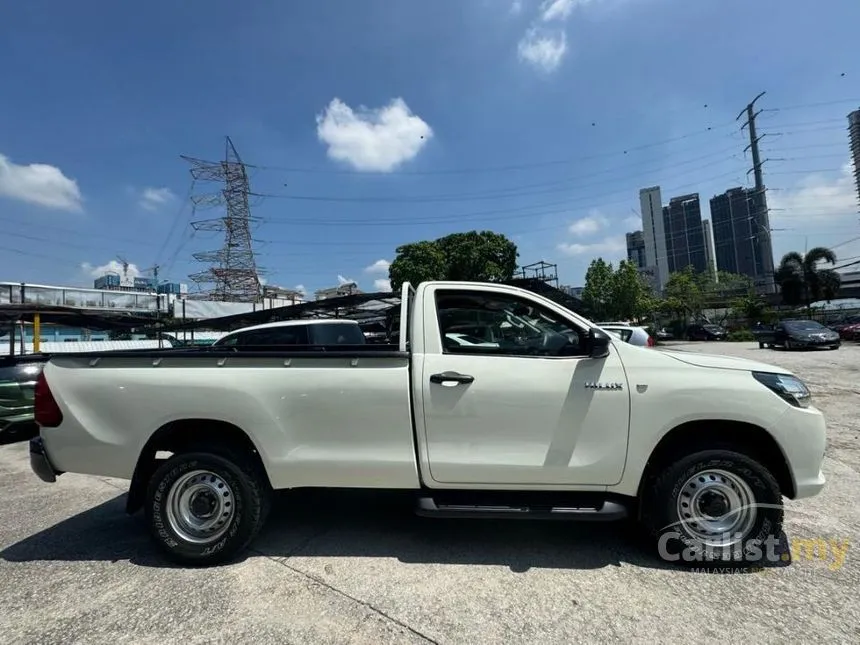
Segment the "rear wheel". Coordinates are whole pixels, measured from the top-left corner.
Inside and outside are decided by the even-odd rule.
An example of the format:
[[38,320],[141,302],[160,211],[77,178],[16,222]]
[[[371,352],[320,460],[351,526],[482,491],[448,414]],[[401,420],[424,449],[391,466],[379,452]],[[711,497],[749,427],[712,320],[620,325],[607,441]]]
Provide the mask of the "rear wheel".
[[257,535],[265,520],[269,505],[268,485],[257,467],[249,458],[226,451],[221,454],[210,452],[191,452],[176,454],[157,469],[150,481],[147,493],[146,514],[152,536],[161,550],[174,562],[189,565],[212,565],[228,561],[245,549]]
[[710,562],[754,565],[764,564],[777,553],[777,544],[782,532],[783,510],[780,489],[774,477],[762,464],[740,453],[724,449],[713,449],[696,452],[672,463],[654,479],[643,499],[643,523],[650,536],[656,543],[658,555],[665,560],[695,566]]

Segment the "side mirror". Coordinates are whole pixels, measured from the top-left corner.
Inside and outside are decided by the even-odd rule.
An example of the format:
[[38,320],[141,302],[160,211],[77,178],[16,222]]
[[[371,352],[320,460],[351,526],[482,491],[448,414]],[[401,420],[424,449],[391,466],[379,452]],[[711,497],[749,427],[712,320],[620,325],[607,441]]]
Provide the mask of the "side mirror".
[[588,336],[589,354],[590,358],[604,358],[609,355],[609,347],[611,343],[611,338],[609,334],[597,328],[591,328]]

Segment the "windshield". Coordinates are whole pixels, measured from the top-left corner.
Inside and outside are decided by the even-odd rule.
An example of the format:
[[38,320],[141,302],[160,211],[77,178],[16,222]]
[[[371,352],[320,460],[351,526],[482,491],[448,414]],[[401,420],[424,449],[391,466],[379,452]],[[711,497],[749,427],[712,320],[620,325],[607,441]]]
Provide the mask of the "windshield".
[[717,325],[705,325],[704,327],[707,331],[716,332],[721,332],[722,328]]
[[786,328],[792,331],[825,331],[828,329],[821,324],[814,321],[791,321],[784,324]]

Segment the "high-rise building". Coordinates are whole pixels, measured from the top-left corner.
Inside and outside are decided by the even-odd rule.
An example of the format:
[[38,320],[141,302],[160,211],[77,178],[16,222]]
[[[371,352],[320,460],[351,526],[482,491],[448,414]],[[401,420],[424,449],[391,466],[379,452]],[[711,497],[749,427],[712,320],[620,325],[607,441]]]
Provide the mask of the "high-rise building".
[[701,215],[699,195],[695,193],[672,198],[667,206],[663,208],[664,227],[668,269],[670,273],[680,271],[691,265],[696,272],[704,273],[707,269],[705,251],[705,242]]
[[717,269],[715,256],[715,252],[711,222],[709,219],[703,219],[702,224],[704,242],[706,269],[715,279],[717,275]]
[[710,199],[711,218],[713,233],[715,259],[718,270],[749,276],[761,291],[768,292],[773,281],[773,255],[767,213],[760,192],[753,188],[735,187]]
[[666,244],[666,236],[662,211],[662,200],[660,186],[640,189],[640,205],[643,227],[643,238],[645,245],[645,269],[649,270],[654,276],[654,289],[661,293],[668,279],[669,273]]
[[854,175],[858,201],[860,204],[860,109],[851,112],[848,116],[850,144],[853,164],[854,166]]
[[637,268],[643,268],[647,266],[646,259],[644,235],[642,231],[626,232],[627,256],[628,260],[634,263]]

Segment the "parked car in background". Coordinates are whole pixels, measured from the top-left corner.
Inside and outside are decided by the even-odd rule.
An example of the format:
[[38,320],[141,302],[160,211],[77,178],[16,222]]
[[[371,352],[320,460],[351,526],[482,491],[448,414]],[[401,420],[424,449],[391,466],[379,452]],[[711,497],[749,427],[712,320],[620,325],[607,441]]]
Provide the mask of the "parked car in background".
[[843,340],[860,340],[860,322],[858,322],[853,324],[842,326],[835,330]]
[[664,327],[660,327],[656,332],[657,339],[663,341],[667,340],[671,340],[674,338],[673,334]]
[[761,328],[753,331],[760,348],[782,346],[787,350],[807,348],[816,348],[821,347],[831,349],[838,349],[841,344],[840,334],[815,321],[809,320],[786,320],[778,323],[770,328]]
[[860,325],[860,315],[851,315],[828,325],[828,328],[840,334],[843,339],[847,337],[842,335],[843,330],[849,328],[853,329]]
[[297,346],[363,345],[368,343],[357,321],[345,319],[302,319],[257,325],[236,330],[224,336],[210,346],[217,349],[239,347]]
[[38,435],[38,427],[34,419],[34,386],[46,359],[27,355],[0,357],[0,445],[4,445],[27,440]]
[[651,347],[655,345],[654,339],[650,335],[644,327],[625,324],[611,323],[597,323],[600,328],[614,333],[625,342],[634,345]]
[[722,327],[718,325],[705,323],[706,324],[693,324],[688,326],[686,330],[686,339],[692,341],[714,341],[725,340],[727,336],[727,331]]

